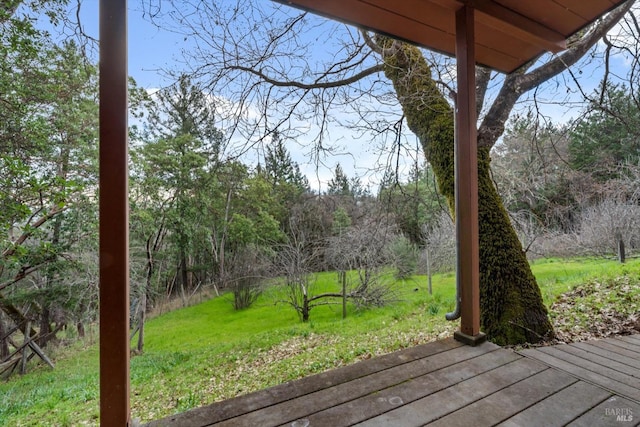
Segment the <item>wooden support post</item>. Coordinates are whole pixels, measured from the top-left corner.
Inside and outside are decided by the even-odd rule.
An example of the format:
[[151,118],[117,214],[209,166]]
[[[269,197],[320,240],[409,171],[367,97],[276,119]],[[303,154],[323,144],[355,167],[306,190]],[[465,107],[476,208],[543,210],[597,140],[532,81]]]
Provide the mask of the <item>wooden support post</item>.
[[458,271],[461,288],[461,330],[455,333],[455,338],[467,344],[475,345],[485,340],[480,330],[479,276],[478,190],[477,155],[477,130],[475,69],[474,8],[464,5],[456,13],[456,42],[457,78],[455,171],[456,229],[458,244]]
[[129,288],[128,185],[127,64],[127,0],[100,0],[100,159],[99,202],[100,224],[99,228],[100,242],[100,423],[105,426],[128,426],[130,422],[129,337]]

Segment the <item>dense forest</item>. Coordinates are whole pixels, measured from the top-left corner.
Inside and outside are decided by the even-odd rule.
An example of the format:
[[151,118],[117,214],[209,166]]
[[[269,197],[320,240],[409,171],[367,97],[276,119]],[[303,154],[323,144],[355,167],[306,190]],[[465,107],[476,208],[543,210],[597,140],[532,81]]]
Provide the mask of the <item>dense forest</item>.
[[[284,278],[292,288],[292,301],[304,294],[294,306],[306,321],[303,304],[314,301],[304,284],[304,274],[321,271],[359,271],[360,280],[349,284],[348,294],[356,304],[384,304],[375,273],[390,268],[401,278],[417,272],[453,270],[455,259],[454,231],[446,187],[434,148],[423,143],[418,152],[432,161],[412,160],[409,174],[402,173],[396,161],[390,161],[377,185],[363,184],[362,177],[348,175],[336,160],[332,179],[314,191],[290,153],[299,147],[300,134],[289,129],[257,123],[251,132],[260,134],[258,156],[243,156],[228,148],[240,135],[219,112],[217,87],[188,67],[175,75],[173,83],[159,90],[145,90],[131,80],[130,183],[131,324],[139,331],[138,349],[142,351],[144,315],[168,300],[187,302],[193,294],[205,290],[214,293],[231,292],[236,309],[246,308],[273,278]],[[98,321],[98,252],[97,175],[98,123],[97,66],[88,41],[81,36],[62,39],[36,25],[36,17],[47,16],[54,28],[69,25],[65,1],[0,2],[0,322],[0,361],[6,362],[19,344],[12,336],[18,329],[31,336],[41,349],[56,341],[59,335],[83,337],[86,328]],[[618,53],[630,62],[622,72],[598,74],[596,89],[581,92],[571,120],[555,120],[541,113],[534,98],[509,118],[504,135],[492,143],[490,175],[527,257],[598,255],[624,257],[634,255],[640,246],[640,107],[636,66],[639,31],[632,11],[625,22],[626,38],[610,39],[594,48],[591,61],[608,61]],[[409,105],[395,110],[410,125],[386,126],[398,143],[412,129]],[[436,56],[432,71],[435,81],[447,64]],[[388,42],[362,35],[364,45],[383,46]],[[371,134],[384,133],[371,119]],[[393,83],[400,78],[379,67]],[[352,94],[347,102],[354,103],[362,95]],[[354,132],[363,132],[363,124],[353,125]],[[283,22],[297,23],[290,13]],[[571,85],[582,89],[578,76]]]

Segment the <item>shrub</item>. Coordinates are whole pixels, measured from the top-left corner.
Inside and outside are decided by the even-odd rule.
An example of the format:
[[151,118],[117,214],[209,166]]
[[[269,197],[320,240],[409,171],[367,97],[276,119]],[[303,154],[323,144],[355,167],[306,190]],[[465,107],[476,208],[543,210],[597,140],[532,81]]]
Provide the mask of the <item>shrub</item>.
[[270,265],[268,254],[261,248],[253,246],[246,246],[235,251],[231,257],[225,279],[232,291],[234,309],[239,310],[250,307],[258,298],[262,292],[264,280],[268,277],[267,275]]
[[395,275],[396,279],[406,279],[416,272],[417,260],[417,250],[414,244],[411,243],[408,238],[402,236],[398,236],[390,243],[389,248],[390,256],[392,263],[395,268]]

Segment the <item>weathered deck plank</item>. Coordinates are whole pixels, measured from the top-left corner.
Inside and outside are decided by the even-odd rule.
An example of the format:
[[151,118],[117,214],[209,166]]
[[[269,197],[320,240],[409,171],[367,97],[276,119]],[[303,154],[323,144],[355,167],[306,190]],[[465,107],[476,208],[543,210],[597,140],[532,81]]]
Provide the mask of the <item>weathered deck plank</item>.
[[579,358],[551,347],[542,347],[542,348],[522,350],[520,353],[528,357],[533,358],[562,371],[567,372],[577,377],[595,384],[622,396],[630,398],[633,400],[640,401],[640,391],[637,379],[632,379],[619,372],[610,369]]
[[475,427],[492,426],[517,414],[532,405],[565,388],[578,381],[574,377],[552,369],[548,369],[525,379],[475,402],[434,422],[426,424],[433,427],[469,427],[470,423]]
[[522,426],[603,426],[640,425],[640,336],[627,336],[560,346],[534,348],[514,352],[489,343],[476,347],[463,346],[450,339],[415,347],[253,393],[152,422],[148,426],[242,426],[335,427],[356,425],[360,427],[405,426],[469,426],[499,425],[503,427]]
[[[592,342],[580,342],[571,344],[571,346],[585,350],[616,361],[638,369],[640,369],[640,355],[632,352],[627,352],[619,347],[610,344],[602,341],[596,341]],[[617,348],[621,351],[616,351]]]
[[570,386],[552,395],[508,419],[499,425],[501,427],[532,427],[543,426],[548,427],[563,426],[605,401],[612,396],[610,392],[582,381],[578,381]]
[[634,341],[640,344],[640,334],[635,334],[633,335],[619,335],[615,337],[618,339],[622,339],[630,341]]
[[595,340],[593,341],[587,341],[588,345],[600,347],[606,349],[612,353],[619,354],[632,358],[637,358],[639,353],[624,348],[619,346],[615,344],[613,340]]
[[352,400],[407,381],[462,361],[468,360],[495,349],[493,343],[472,348],[461,347],[435,354],[425,358],[414,361],[347,382],[335,386],[331,388],[308,394],[289,401],[267,407],[218,423],[219,427],[243,425],[251,426],[266,425],[279,425],[285,423],[290,423],[314,413]]
[[614,338],[610,339],[608,342],[619,347],[632,352],[636,353],[640,351],[640,346],[638,346],[625,340],[618,339]]
[[615,340],[620,341],[622,341],[627,344],[630,344],[635,347],[634,351],[640,351],[640,337],[639,339],[637,335],[632,335],[634,336],[619,336],[615,338]]
[[[567,425],[569,427],[592,427],[596,426],[601,427],[640,426],[640,404],[617,396],[613,396],[608,399],[584,414],[577,418]],[[624,420],[618,416],[625,416],[622,414],[629,414],[634,418],[630,421],[628,417]]]
[[494,351],[480,355],[470,360],[464,361],[403,383],[318,412],[306,417],[310,425],[323,426],[348,425],[357,423],[414,401],[463,381],[477,376],[483,373],[497,368],[522,358],[516,354],[502,351]]
[[631,382],[630,385],[636,385],[640,379],[640,369],[638,369],[620,362],[618,360],[596,354],[571,345],[554,346],[554,348],[593,363],[616,371],[624,375],[636,378],[636,380]]
[[371,359],[363,364],[354,364],[299,380],[287,382],[270,388],[191,410],[187,412],[173,415],[160,420],[149,422],[148,427],[172,425],[189,426],[206,426],[278,403],[282,402],[339,384],[369,375],[386,369],[433,355],[445,351],[461,347],[460,343],[452,339],[446,339],[426,344],[417,346]]
[[456,411],[488,395],[547,369],[544,365],[529,359],[522,358],[484,373],[424,398],[365,421],[356,426],[361,427],[377,427],[392,426],[397,427],[420,426]]

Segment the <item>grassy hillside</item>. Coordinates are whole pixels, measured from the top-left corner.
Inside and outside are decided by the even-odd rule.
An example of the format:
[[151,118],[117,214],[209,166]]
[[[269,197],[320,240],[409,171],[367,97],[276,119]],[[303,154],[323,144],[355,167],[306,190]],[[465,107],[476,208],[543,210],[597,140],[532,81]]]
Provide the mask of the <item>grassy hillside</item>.
[[[433,280],[433,296],[428,295],[426,277],[420,275],[396,284],[399,300],[388,307],[359,311],[350,306],[347,319],[341,319],[341,305],[320,306],[312,309],[310,323],[302,324],[293,310],[283,302],[282,290],[274,287],[264,294],[252,308],[234,312],[230,300],[224,296],[154,318],[147,323],[145,353],[131,360],[132,416],[146,421],[206,404],[406,347],[451,335],[458,324],[444,321],[444,313],[454,307],[454,275],[436,275]],[[58,356],[56,370],[40,367],[22,378],[16,377],[0,385],[0,425],[24,426],[43,425],[93,425],[98,423],[98,352],[95,344],[81,348],[79,343],[75,349]],[[595,277],[604,282],[626,274],[629,291],[626,300],[629,313],[638,307],[628,306],[640,296],[638,287],[628,282],[638,283],[640,261],[633,261],[623,266],[613,261],[599,260],[564,260],[552,259],[536,261],[532,266],[549,306],[558,296],[576,286],[583,286]],[[317,276],[316,286],[321,290],[336,287],[336,273],[324,273]],[[613,301],[622,300],[615,289],[608,293]],[[561,305],[562,316],[573,309],[571,304]],[[606,302],[596,300],[592,302],[596,309]]]

